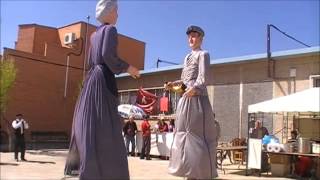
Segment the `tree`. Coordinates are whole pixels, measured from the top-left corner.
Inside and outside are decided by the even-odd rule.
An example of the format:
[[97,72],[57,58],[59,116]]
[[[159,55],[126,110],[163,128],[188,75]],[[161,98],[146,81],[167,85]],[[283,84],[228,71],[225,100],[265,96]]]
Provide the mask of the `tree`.
[[[6,121],[2,124],[6,126],[2,128],[6,128],[8,134],[10,131],[10,123],[6,120],[4,116],[6,109],[8,103],[9,97],[8,93],[14,82],[16,78],[16,73],[17,71],[13,60],[7,60],[3,59],[1,60],[0,61],[0,126],[1,128],[2,121]],[[0,150],[6,149],[5,150],[5,151],[10,150],[11,144],[11,140],[10,136],[0,129]],[[3,144],[5,136],[9,137],[9,143],[7,147],[6,148],[6,144]]]
[[17,71],[13,60],[6,60],[4,59],[0,61],[0,117],[1,119],[4,115],[8,101],[9,98],[8,93],[14,82],[16,78],[16,73]]

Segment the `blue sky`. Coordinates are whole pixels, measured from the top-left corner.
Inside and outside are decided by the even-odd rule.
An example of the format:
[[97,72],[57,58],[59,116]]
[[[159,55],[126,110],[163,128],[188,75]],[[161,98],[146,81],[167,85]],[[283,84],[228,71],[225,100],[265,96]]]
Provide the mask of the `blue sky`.
[[[319,46],[320,19],[319,10],[319,0],[236,0],[222,1],[214,0],[198,1],[166,0],[162,1],[158,0],[143,0],[139,1],[131,0],[119,0],[119,17],[117,25],[118,32],[125,35],[146,42],[145,69],[155,68],[157,58],[164,60],[178,63],[182,63],[185,55],[190,51],[187,42],[185,31],[188,25],[193,24],[201,26],[206,32],[203,48],[209,51],[212,60],[216,59],[255,54],[266,52],[266,24],[273,24],[288,34],[305,43],[312,46]],[[1,53],[4,47],[8,47],[13,48],[17,37],[18,25],[33,23],[55,27],[59,27],[79,21],[86,21],[87,15],[90,15],[90,24],[99,25],[94,17],[95,7],[97,1],[93,0],[63,1],[53,1],[39,0],[33,1],[1,0]],[[271,31],[272,39],[272,51],[286,50],[291,49],[303,48],[305,47],[287,38],[275,30]],[[168,66],[168,64],[161,64],[161,66]]]

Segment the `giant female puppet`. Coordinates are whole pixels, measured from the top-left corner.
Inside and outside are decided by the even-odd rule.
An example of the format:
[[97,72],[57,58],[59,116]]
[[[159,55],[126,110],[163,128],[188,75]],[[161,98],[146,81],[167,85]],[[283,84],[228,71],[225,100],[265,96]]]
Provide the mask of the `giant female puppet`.
[[187,30],[189,45],[192,51],[187,55],[184,62],[184,66],[182,71],[181,80],[165,84],[165,88],[169,89],[173,87],[183,84],[186,86],[186,91],[180,99],[177,107],[174,138],[171,149],[171,154],[169,166],[169,173],[178,176],[186,177],[190,179],[211,179],[217,176],[216,163],[217,130],[214,115],[208,98],[206,86],[210,78],[209,71],[210,60],[209,53],[201,48],[204,32],[199,26],[190,26]]
[[88,60],[90,68],[85,80],[84,85],[75,107],[70,148],[66,166],[66,171],[71,170],[68,166],[74,163],[71,161],[78,160],[72,157],[79,157],[79,167],[80,179],[129,179],[129,173],[128,168],[127,155],[122,134],[121,135],[122,125],[117,110],[118,103],[117,92],[117,87],[114,73],[115,74],[127,72],[135,78],[139,76],[139,71],[134,67],[129,65],[117,56],[117,30],[115,26],[118,17],[117,10],[117,1],[113,0],[100,0],[96,7],[96,15],[97,19],[101,24],[91,37],[91,45],[89,49]]

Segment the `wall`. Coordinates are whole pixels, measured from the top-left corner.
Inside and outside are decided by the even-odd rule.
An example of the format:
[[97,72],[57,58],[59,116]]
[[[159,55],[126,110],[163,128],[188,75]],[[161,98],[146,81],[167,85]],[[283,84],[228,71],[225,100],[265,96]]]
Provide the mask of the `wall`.
[[[6,59],[13,59],[17,69],[16,81],[9,93],[10,98],[5,118],[11,123],[17,113],[23,113],[25,119],[29,122],[30,128],[26,134],[27,139],[29,142],[31,132],[37,131],[52,132],[66,132],[70,137],[74,108],[78,95],[80,92],[80,87],[83,75],[84,50],[81,52],[81,44],[86,42],[79,40],[71,47],[63,45],[64,34],[68,32],[75,32],[78,40],[81,36],[84,41],[87,34],[89,38],[91,33],[95,31],[96,27],[92,25],[88,25],[88,33],[86,34],[86,23],[80,22],[59,28],[55,28],[32,24],[19,26],[19,32],[18,41],[16,44],[16,49],[5,48],[3,52]],[[121,50],[119,56],[127,57],[130,62],[136,63],[139,68],[143,70],[145,43],[119,34]],[[70,55],[70,64],[67,85],[66,97],[64,96],[66,77],[66,69],[67,55],[72,52],[80,56]],[[11,129],[10,125],[1,122],[3,126],[7,126]],[[136,52],[131,52],[132,48]]]
[[35,28],[34,26],[19,26],[18,36],[17,41],[15,44],[15,49],[31,53],[33,52],[33,44],[34,40]]
[[145,43],[141,41],[136,40],[120,34],[118,36],[118,53],[119,57],[128,63],[134,66],[140,70],[142,70],[144,69],[145,49]]
[[[287,59],[281,59],[276,62],[275,77],[273,83],[273,98],[289,95],[310,88],[310,84],[309,77],[311,75],[320,75],[320,60],[319,55],[315,55],[311,56],[304,56]],[[282,122],[288,118],[286,113],[282,115],[274,116],[273,121],[273,126],[274,132],[283,129],[286,125]],[[290,131],[294,129],[293,125],[292,118],[289,117],[288,124],[289,131],[285,131],[286,128],[278,133],[277,137],[281,139],[285,139],[285,137],[290,135]],[[290,69],[295,67],[296,71],[296,77],[290,77]]]
[[[33,131],[57,131],[70,133],[75,102],[79,91],[79,84],[81,81],[81,71],[70,68],[68,89],[67,97],[64,97],[65,67],[45,64],[30,60],[25,60],[28,58],[45,61],[45,58],[13,50],[6,49],[6,56],[11,59],[14,59],[15,65],[17,69],[17,74],[15,83],[9,94],[10,97],[6,114],[6,118],[11,121],[15,118],[15,114],[20,113],[24,114],[24,118],[29,122],[30,128],[27,134],[28,139],[30,134]],[[16,55],[26,57],[22,58],[16,57]]]
[[[319,55],[307,55],[309,56],[289,57],[285,57],[276,60],[275,78],[268,77],[268,65],[266,59],[261,59],[227,63],[218,63],[210,66],[211,77],[207,85],[209,99],[217,119],[220,123],[222,131],[222,141],[229,141],[236,137],[247,137],[248,115],[248,105],[253,104],[274,98],[303,90],[309,88],[309,76],[319,74],[320,64],[320,60]],[[117,78],[118,86],[120,90],[133,89],[139,88],[141,85],[146,88],[163,86],[165,81],[171,81],[179,79],[181,73],[181,69],[144,74],[141,79],[135,80],[130,77],[121,77]],[[283,127],[283,118],[279,119],[267,114],[258,114],[258,117],[264,119],[264,126],[268,128],[269,133],[274,133]],[[297,67],[297,77],[293,79],[288,77],[290,67]]]

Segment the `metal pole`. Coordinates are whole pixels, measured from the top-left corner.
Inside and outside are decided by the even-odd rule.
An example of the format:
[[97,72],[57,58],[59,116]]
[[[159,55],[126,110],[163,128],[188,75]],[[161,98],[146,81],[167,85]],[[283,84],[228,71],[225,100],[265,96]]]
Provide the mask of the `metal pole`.
[[250,145],[249,147],[250,135],[250,125],[251,117],[251,113],[248,113],[248,116],[247,129],[248,127],[247,132],[248,130],[247,135],[247,148],[246,163],[246,168],[245,175],[247,176],[249,175],[248,171],[248,167],[249,153],[249,149]]
[[67,64],[66,68],[65,81],[64,96],[65,99],[67,95],[68,78],[69,68],[69,61],[70,57],[68,54],[67,59]]
[[271,28],[270,24],[267,24],[267,53],[268,69],[268,77],[271,77],[271,55],[270,40],[270,26]]
[[165,63],[174,65],[178,65],[178,63],[174,63],[169,61],[161,60],[158,58],[157,61],[157,69],[158,67],[160,62],[164,62]]
[[159,61],[160,61],[158,57],[156,66],[158,69],[159,65]]
[[85,75],[86,66],[87,54],[87,47],[88,39],[87,41],[88,37],[88,28],[90,16],[88,14],[87,19],[86,29],[85,36],[85,43],[84,52],[83,67],[83,77],[82,81],[84,81]]
[[241,66],[239,70],[240,72],[240,77],[239,92],[239,125],[238,134],[238,138],[241,138],[242,136],[242,119],[243,103],[243,89],[242,74],[242,68]]
[[270,24],[268,24],[267,27],[267,53],[268,61],[271,57],[270,42]]

